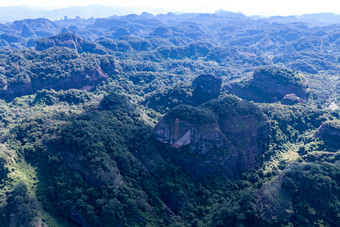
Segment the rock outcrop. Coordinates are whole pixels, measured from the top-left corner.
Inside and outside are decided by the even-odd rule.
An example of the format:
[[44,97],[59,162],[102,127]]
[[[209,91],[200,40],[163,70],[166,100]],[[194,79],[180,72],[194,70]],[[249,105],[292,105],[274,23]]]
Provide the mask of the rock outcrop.
[[267,118],[260,109],[253,104],[230,96],[220,100],[216,100],[208,102],[198,107],[182,105],[171,110],[154,128],[154,135],[157,140],[167,145],[170,149],[168,155],[195,175],[200,175],[208,173],[217,174],[224,174],[230,177],[239,177],[242,172],[255,169],[257,160],[264,150],[270,131],[270,124]]
[[199,105],[203,103],[216,98],[219,96],[222,83],[222,79],[212,74],[201,74],[193,81],[192,86],[194,88],[193,95],[193,101],[192,101],[194,105]]
[[102,47],[94,42],[84,40],[72,33],[61,33],[61,34],[45,38],[38,39],[36,42],[37,45],[35,50],[42,51],[55,46],[61,47],[65,47],[76,50],[80,53],[85,52],[104,55],[102,54],[107,54],[107,51]]
[[154,109],[159,112],[165,113],[165,109],[166,110],[173,108],[181,104],[184,104],[196,106],[216,98],[220,95],[220,91],[222,82],[222,79],[212,74],[202,74],[197,77],[193,81],[191,86],[180,86],[174,87],[164,91],[158,93],[154,93],[153,95],[146,98],[145,103],[148,107]]
[[333,101],[327,108],[327,109],[332,110],[338,110],[340,107]]
[[289,94],[285,95],[281,101],[281,104],[288,105],[294,105],[299,103],[303,103],[304,101],[303,99],[299,97],[295,94]]
[[333,121],[328,121],[321,124],[321,125],[316,131],[314,135],[314,137],[317,137],[323,140],[324,140],[325,144],[327,145],[331,145],[331,146],[339,149],[340,147],[340,121],[335,120]]
[[295,71],[282,68],[268,67],[266,68],[261,68],[256,70],[253,75],[253,78],[243,83],[235,83],[227,85],[226,87],[231,93],[236,95],[244,99],[259,102],[265,102],[270,103],[280,101],[288,94],[294,94],[303,100],[307,100],[308,96],[308,84],[306,78]]
[[[44,89],[65,90],[73,88],[77,89],[90,90],[99,83],[118,73],[116,68],[114,59],[109,56],[94,56],[85,60],[86,57],[66,48],[53,47],[55,48],[42,53],[36,53],[32,56],[35,61],[30,65],[20,67],[19,70],[12,70],[12,68],[8,68],[4,73],[9,76],[0,78],[0,98],[9,100],[19,96],[34,94],[37,91]],[[16,64],[20,65],[20,61]]]
[[74,75],[71,75],[71,77],[39,79],[40,78],[30,78],[25,81],[15,83],[11,83],[7,85],[0,90],[0,98],[7,99],[12,99],[19,96],[34,94],[37,91],[45,89],[63,90],[67,90],[73,88],[87,90],[91,89],[100,82],[108,79],[109,76],[99,65],[91,70]]

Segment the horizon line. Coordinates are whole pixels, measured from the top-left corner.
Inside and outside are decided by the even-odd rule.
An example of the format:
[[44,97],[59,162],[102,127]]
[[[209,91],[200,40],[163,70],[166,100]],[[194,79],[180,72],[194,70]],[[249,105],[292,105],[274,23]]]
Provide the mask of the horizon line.
[[[327,14],[340,15],[340,12],[324,11],[314,12],[310,12],[291,14],[278,14],[256,13],[252,13],[248,14],[241,11],[237,11],[227,10],[222,8],[215,10],[211,10],[213,11],[208,10],[204,11],[203,9],[190,9],[184,8],[176,10],[163,8],[146,6],[147,7],[139,7],[127,6],[129,7],[122,6],[102,4],[90,4],[84,5],[62,6],[58,7],[48,6],[38,6],[23,4],[18,5],[8,6],[0,6],[0,8],[17,8],[21,7],[30,8],[31,10],[42,11],[51,11],[68,9],[73,8],[80,8],[94,6],[107,7],[114,8],[122,10],[136,10],[140,9],[139,15],[145,12],[154,15],[154,16],[164,14],[173,13],[178,15],[183,14],[191,13],[195,14],[196,13],[200,13],[215,14],[221,11],[238,14],[242,14],[249,17],[255,16],[264,17],[268,18],[278,16],[285,17],[289,17],[293,16],[297,17],[305,15],[322,14]],[[131,13],[125,13],[118,16],[122,16],[132,14],[139,14],[131,11]],[[149,10],[155,10],[159,12],[147,11]]]

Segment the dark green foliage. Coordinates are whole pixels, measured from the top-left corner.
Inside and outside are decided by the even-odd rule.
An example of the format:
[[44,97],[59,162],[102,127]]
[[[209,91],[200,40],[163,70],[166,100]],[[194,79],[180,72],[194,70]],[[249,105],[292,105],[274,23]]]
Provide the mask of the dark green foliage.
[[103,99],[100,104],[101,109],[106,110],[112,110],[112,111],[116,110],[117,112],[121,110],[123,110],[127,113],[131,111],[132,113],[134,110],[133,106],[129,101],[129,100],[127,96],[118,94],[118,93],[113,92],[111,93],[110,93],[106,96]]
[[167,113],[166,118],[167,119],[174,119],[179,118],[184,121],[191,123],[199,124],[214,123],[218,120],[215,114],[211,110],[202,108],[194,107],[187,105],[179,105]]
[[38,226],[42,224],[41,215],[39,211],[39,206],[36,200],[30,197],[27,187],[23,182],[19,182],[14,188],[12,192],[8,195],[7,199],[7,203],[5,207],[2,207],[1,213],[3,218],[1,219],[6,218],[0,222],[6,223],[5,226],[21,226],[34,227]]
[[83,54],[79,55],[76,51],[63,47],[53,47],[41,52],[30,50],[26,50],[14,52],[9,52],[1,54],[3,58],[0,65],[4,70],[1,82],[0,98],[5,99],[12,99],[18,96],[32,94],[39,90],[51,88],[57,90],[75,88],[92,87],[100,82],[117,73],[114,61],[111,56],[101,56],[90,54]]
[[56,104],[60,102],[66,102],[70,104],[79,104],[84,103],[89,101],[93,95],[87,91],[72,89],[65,91],[60,90],[62,91],[47,90],[43,89],[43,90],[37,92],[33,101],[34,104],[41,104],[52,105]]
[[267,67],[266,68],[262,68],[258,69],[254,72],[254,77],[256,77],[256,75],[261,74],[266,75],[271,77],[275,80],[284,81],[287,83],[297,85],[305,86],[307,85],[307,81],[305,77],[297,72],[295,71],[283,68],[279,68]]
[[[200,107],[209,109],[219,117],[221,121],[234,117],[238,115],[244,115],[249,113],[259,120],[266,119],[266,115],[264,114],[260,108],[259,108],[253,103],[241,100],[238,98],[234,96],[228,96],[218,100],[213,100],[207,103],[201,105],[203,106]],[[229,111],[224,111],[227,110]]]
[[325,163],[311,163],[303,165],[294,165],[286,171],[282,180],[282,187],[289,192],[292,198],[294,213],[291,221],[297,225],[311,225],[322,224],[328,226],[336,226],[340,224],[339,220],[340,208],[340,170],[339,161],[333,164]]
[[164,113],[169,110],[181,104],[190,104],[192,99],[192,90],[190,87],[176,86],[177,87],[167,89],[163,91],[159,92],[156,92],[152,95],[146,98],[145,102],[148,107],[153,109],[161,113]]
[[[192,14],[176,15],[171,13],[154,16],[147,13],[98,19],[66,19],[53,22],[42,19],[17,21],[10,25],[1,25],[0,50],[0,97],[12,102],[0,102],[0,189],[1,213],[0,226],[8,226],[11,221],[18,219],[14,225],[35,226],[43,218],[49,226],[266,226],[274,225],[315,226],[339,226],[339,152],[337,146],[329,146],[326,140],[313,136],[322,122],[338,129],[339,111],[325,109],[333,102],[339,105],[340,83],[338,76],[339,52],[339,25],[313,26],[276,17],[258,20],[236,13],[219,11],[214,14]],[[252,123],[269,120],[272,126],[268,149],[257,161],[257,171],[243,173],[240,179],[233,180],[221,175],[208,175],[199,179],[171,159],[174,150],[167,150],[153,138],[152,127],[166,112],[169,118],[178,118],[196,124],[214,123],[233,118],[236,126],[249,127],[254,125],[238,125],[238,117],[252,117]],[[199,74],[214,74],[226,84],[250,78],[254,71],[268,76],[286,88],[288,84],[306,87],[306,77],[311,91],[304,104],[285,106],[278,104],[257,104],[226,95],[228,88],[222,86],[221,98],[216,101],[201,95],[198,108],[192,106],[194,88],[189,86]],[[259,191],[277,178],[282,180],[282,189],[290,195],[294,210],[289,210],[291,218],[276,222],[260,214],[258,201]],[[35,47],[33,36],[43,37],[51,35],[55,36],[38,40],[39,52],[25,47]],[[63,27],[78,34],[58,34]],[[269,95],[274,101],[280,101],[283,97]],[[233,142],[242,144],[242,135]],[[115,60],[121,75],[116,75]],[[195,155],[183,149],[186,155]],[[304,75],[290,69],[302,71]],[[296,92],[296,86],[290,93]],[[290,166],[294,162],[302,163]]]

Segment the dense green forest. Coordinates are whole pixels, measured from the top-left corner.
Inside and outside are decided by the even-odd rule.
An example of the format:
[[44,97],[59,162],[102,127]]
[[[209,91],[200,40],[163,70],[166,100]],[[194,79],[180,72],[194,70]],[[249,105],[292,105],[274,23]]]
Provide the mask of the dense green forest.
[[167,14],[153,15],[146,13],[104,18],[49,20],[44,18],[22,20],[0,25],[0,226],[16,227],[63,226],[340,226],[340,23],[317,26],[299,21],[292,21],[287,17],[260,18],[222,11],[211,14]]

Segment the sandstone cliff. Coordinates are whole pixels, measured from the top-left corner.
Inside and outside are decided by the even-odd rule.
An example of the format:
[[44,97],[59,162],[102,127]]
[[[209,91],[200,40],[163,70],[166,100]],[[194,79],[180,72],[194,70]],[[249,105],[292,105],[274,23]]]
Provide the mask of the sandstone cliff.
[[211,101],[198,107],[182,105],[171,110],[154,128],[154,135],[156,139],[170,147],[168,155],[191,172],[197,175],[208,173],[219,174],[224,174],[230,177],[239,177],[242,172],[255,169],[257,160],[263,152],[268,137],[270,133],[270,124],[267,118],[260,109],[253,104],[238,99],[230,96],[223,99]]
[[[226,87],[231,93],[236,95],[244,99],[248,100],[252,100],[258,102],[274,102],[281,101],[286,95],[290,94],[294,94],[303,100],[307,100],[308,96],[308,85],[307,80],[303,76],[296,72],[288,69],[271,67],[265,68],[260,68],[255,71],[252,78],[250,80],[243,83],[235,83],[227,85]],[[302,102],[301,100],[298,102]]]
[[193,81],[192,86],[194,88],[193,93],[193,98],[192,103],[195,105],[199,105],[210,100],[217,98],[220,94],[220,90],[222,83],[222,79],[212,74],[201,74]]
[[85,56],[67,48],[55,47],[42,52],[32,52],[30,59],[24,58],[27,56],[20,56],[18,62],[14,62],[11,67],[6,67],[4,71],[4,75],[1,79],[0,84],[0,98],[10,100],[20,96],[33,94],[37,91],[44,89],[67,90],[72,88],[89,90],[102,81],[106,80],[111,76],[118,73],[114,59],[110,56],[101,56],[97,55]]
[[180,86],[174,87],[158,93],[154,93],[154,94],[146,98],[145,105],[159,112],[163,113],[167,110],[175,107],[181,104],[185,104],[197,106],[201,104],[211,100],[217,98],[220,94],[222,79],[218,77],[213,74],[201,74],[193,80],[191,86]]
[[296,95],[297,94],[288,94],[286,95],[285,95],[281,101],[281,104],[288,105],[292,105],[300,103],[304,103],[304,100]]

